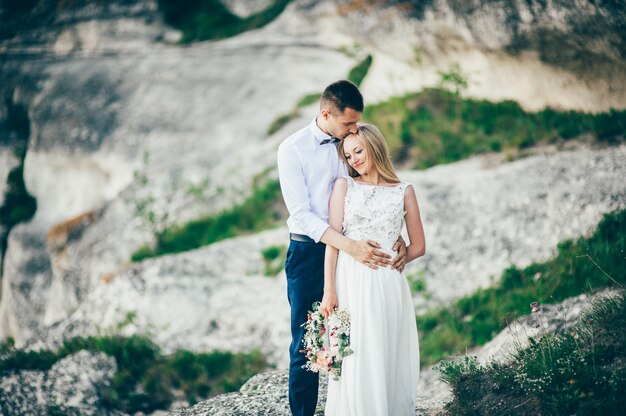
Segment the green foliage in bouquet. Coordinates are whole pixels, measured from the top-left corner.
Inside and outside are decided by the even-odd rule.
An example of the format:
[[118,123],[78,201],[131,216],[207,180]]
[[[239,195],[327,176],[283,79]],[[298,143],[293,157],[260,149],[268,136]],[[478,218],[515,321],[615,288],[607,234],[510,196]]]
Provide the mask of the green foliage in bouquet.
[[320,310],[320,302],[314,302],[306,320],[301,326],[306,330],[303,339],[303,351],[307,359],[305,366],[307,370],[325,375],[330,375],[336,380],[340,379],[343,359],[353,353],[350,344],[350,316],[348,310],[335,308],[327,319]]

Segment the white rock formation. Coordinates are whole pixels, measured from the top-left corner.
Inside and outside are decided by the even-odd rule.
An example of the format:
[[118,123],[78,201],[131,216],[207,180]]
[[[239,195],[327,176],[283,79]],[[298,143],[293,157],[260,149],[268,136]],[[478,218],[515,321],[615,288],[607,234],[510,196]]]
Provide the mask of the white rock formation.
[[70,155],[54,154],[32,150],[26,155],[24,180],[28,190],[37,200],[37,210],[34,220],[46,224],[58,224],[102,206],[114,198],[131,183],[133,176],[132,168],[125,159],[118,156],[95,153],[81,157]]
[[[306,26],[334,44],[349,47],[356,43],[357,49],[374,55],[374,62],[362,87],[367,102],[374,102],[439,84],[439,71],[447,71],[456,63],[469,80],[467,95],[492,100],[513,99],[529,110],[537,110],[546,106],[595,112],[626,106],[623,97],[626,93],[626,65],[624,61],[624,39],[618,33],[623,21],[623,10],[610,10],[593,2],[581,1],[573,8],[571,3],[554,1],[504,2],[439,0],[432,2],[412,2],[412,6],[391,7],[383,1],[371,6],[362,2],[338,2],[337,8],[324,1],[312,8],[311,1],[296,2],[292,8],[299,8],[300,13],[276,22],[294,31],[300,26]],[[592,30],[599,32],[597,38],[585,40],[585,32]]]
[[[192,407],[176,410],[170,413],[171,416],[227,416],[232,415],[263,416],[267,415],[278,416],[288,416],[292,414],[289,408],[288,395],[288,372],[284,370],[278,370],[270,372],[258,374],[246,382],[239,392],[221,395],[199,403]],[[429,416],[442,415],[445,402],[436,398],[419,397],[416,402],[416,416]],[[327,380],[321,377],[315,416],[323,416],[327,390]]]
[[[137,51],[118,50],[115,54],[104,54],[98,44],[115,48],[122,32],[97,23],[69,26],[79,39],[91,39],[68,58],[51,61],[10,61],[2,69],[12,76],[5,88],[17,83],[27,91],[22,94],[33,99],[28,111],[32,126],[24,176],[28,190],[42,204],[35,220],[15,229],[8,248],[0,310],[0,337],[13,336],[19,344],[31,336],[31,331],[66,317],[89,290],[78,290],[77,296],[71,295],[72,287],[88,288],[104,274],[117,271],[142,243],[150,241],[139,221],[133,220],[133,201],[140,191],[155,196],[155,206],[167,207],[173,221],[180,222],[227,207],[247,196],[253,177],[275,164],[275,147],[284,134],[268,139],[266,132],[275,117],[289,111],[302,96],[346,75],[355,60],[338,51],[322,47],[311,37],[288,38],[268,43],[264,38],[244,36],[221,42],[202,43],[188,48],[153,42]],[[111,206],[104,215],[108,223],[100,228],[97,246],[101,249],[91,250],[86,246],[76,251],[92,260],[90,265],[61,250],[64,263],[82,275],[82,283],[69,278],[64,267],[54,267],[59,259],[48,259],[47,235],[54,226],[67,227],[76,216],[99,210],[106,204]],[[146,171],[150,182],[144,189],[130,188],[134,172],[142,168],[142,155],[147,152],[151,161]],[[218,196],[202,200],[189,199],[187,185],[201,183],[209,178],[206,194]],[[133,33],[144,33],[144,39],[152,36],[154,26],[138,18],[133,25]],[[36,286],[41,292],[24,295],[17,291]],[[39,265],[35,274],[22,273],[32,264]],[[55,295],[65,291],[70,295],[50,297],[48,291],[56,287]],[[127,191],[121,202],[112,202],[125,187]],[[53,281],[72,281],[71,286],[54,284]],[[36,84],[28,84],[31,78],[46,80]],[[119,23],[119,16],[108,21],[111,26]],[[33,306],[28,303],[30,297],[38,299]],[[108,234],[111,229],[124,233]]]
[[[522,267],[536,261],[544,261],[556,254],[556,245],[560,240],[576,238],[592,232],[604,214],[626,207],[626,146],[591,149],[584,146],[574,150],[541,154],[506,163],[492,165],[488,156],[435,167],[424,171],[402,172],[401,178],[414,184],[422,214],[427,244],[426,255],[406,268],[406,274],[424,274],[427,290],[438,301],[448,301],[470,293],[480,287],[490,287],[493,278],[498,278],[503,270],[513,264]],[[418,298],[415,305],[421,310],[428,306],[427,300]]]
[[[28,414],[40,412],[46,413],[50,406],[57,404],[68,414],[101,414],[97,404],[97,389],[108,385],[115,370],[115,360],[101,353],[82,351],[58,362],[48,372],[24,371],[0,379],[0,410],[10,414]],[[541,312],[520,317],[483,347],[468,351],[468,355],[477,355],[482,362],[493,359],[506,360],[514,347],[524,345],[528,336],[539,337],[549,333],[562,333],[578,322],[582,313],[594,302],[603,297],[619,293],[613,290],[601,292],[591,296],[584,294],[553,305],[541,305]],[[173,416],[231,415],[235,414],[256,415],[289,415],[287,392],[288,374],[286,370],[276,370],[256,375],[246,382],[239,392],[220,395],[191,407],[171,411]],[[451,397],[449,386],[438,380],[439,372],[431,369],[422,369],[416,405],[416,415],[440,415],[444,405]],[[321,378],[317,415],[322,415],[326,396],[326,380]],[[161,416],[165,412],[155,412]]]
[[251,15],[259,12],[265,9],[273,4],[275,0],[222,0],[222,3],[234,14],[243,18],[247,17]]
[[103,410],[99,402],[99,394],[102,390],[111,385],[111,380],[117,368],[115,359],[100,352],[96,353],[82,350],[57,362],[48,371],[22,371],[16,374],[0,378],[0,413],[7,415],[42,415],[54,410],[57,414],[78,415],[121,415],[120,412]]
[[136,315],[133,324],[125,328],[123,334],[149,333],[166,352],[172,352],[179,347],[199,351],[221,350],[248,351],[255,348],[263,351],[271,362],[286,366],[289,338],[289,309],[286,297],[286,285],[283,273],[269,277],[264,275],[265,264],[260,251],[270,246],[286,245],[287,230],[283,228],[248,237],[240,237],[174,256],[167,256],[133,265],[96,282],[88,295],[69,318],[37,336],[38,341],[29,348],[57,347],[64,338],[110,329],[126,319],[129,313]]
[[[620,180],[626,173],[626,146],[593,150],[583,146],[576,150],[531,156],[514,162],[486,166],[491,157],[480,157],[419,172],[402,172],[401,177],[414,185],[420,202],[427,240],[427,255],[406,267],[408,275],[423,272],[430,298],[426,300],[422,294],[416,295],[415,302],[418,312],[490,285],[491,279],[512,263],[523,266],[530,262],[547,259],[554,254],[556,243],[566,238],[577,237],[593,230],[604,213],[626,207],[626,184]],[[100,277],[92,276],[88,294],[68,319],[38,335],[30,348],[50,347],[71,336],[96,332],[99,327],[112,327],[123,321],[129,312],[136,314],[135,324],[125,329],[129,334],[136,332],[151,333],[168,352],[183,347],[199,351],[217,349],[244,351],[257,347],[279,368],[287,366],[289,339],[289,310],[283,272],[273,279],[263,276],[264,267],[261,252],[265,247],[287,245],[287,230],[283,228],[228,240],[188,252],[149,260],[106,274],[105,270],[97,267],[103,261],[91,256],[105,255],[103,244],[97,251],[93,245],[96,239],[106,240],[109,221],[98,220],[84,231],[84,236],[68,244],[65,250],[68,264],[77,263],[78,270],[93,268],[100,271]],[[80,273],[69,270],[65,290],[79,287]]]
[[[289,112],[303,95],[320,91],[330,82],[343,77],[367,53],[374,54],[374,64],[362,87],[368,102],[438,84],[439,72],[457,61],[470,79],[467,95],[492,99],[513,98],[529,109],[546,105],[595,111],[624,106],[625,65],[619,51],[622,39],[616,31],[621,13],[584,0],[569,8],[558,2],[518,2],[502,8],[480,1],[466,8],[463,2],[441,0],[409,12],[388,5],[366,6],[345,2],[300,0],[292,2],[278,19],[263,28],[219,42],[200,42],[184,47],[173,44],[180,34],[163,25],[156,11],[156,1],[98,2],[60,10],[47,27],[37,27],[0,43],[3,56],[1,93],[18,97],[28,110],[31,130],[24,174],[27,188],[41,203],[35,219],[12,230],[4,266],[0,304],[0,340],[12,335],[20,346],[28,341],[49,343],[80,328],[90,334],[97,325],[111,325],[136,311],[136,331],[152,330],[160,343],[171,349],[181,346],[194,349],[226,348],[236,350],[260,347],[275,362],[284,365],[288,315],[282,279],[271,280],[261,276],[260,250],[268,245],[285,244],[285,229],[225,242],[191,252],[128,266],[129,255],[151,237],[134,214],[134,204],[141,195],[153,195],[157,206],[169,211],[174,221],[181,222],[228,207],[248,196],[254,177],[267,171],[274,175],[276,146],[284,137],[312,119],[315,105],[301,111],[301,116],[268,138],[267,129],[278,116]],[[605,212],[624,207],[625,147],[579,150],[559,154],[536,156],[485,169],[483,157],[401,176],[415,185],[422,205],[428,241],[428,255],[406,269],[413,274],[423,270],[434,303],[449,300],[483,286],[510,263],[524,264],[550,256],[557,241],[590,232]],[[148,184],[141,188],[132,175],[141,168],[144,153],[149,153]],[[190,199],[187,185],[201,183],[207,178],[206,199]],[[589,69],[564,51],[597,57],[597,65]],[[595,21],[600,35],[587,43],[583,32]],[[416,306],[423,309],[430,305],[418,296]],[[558,38],[570,43],[558,50]]]

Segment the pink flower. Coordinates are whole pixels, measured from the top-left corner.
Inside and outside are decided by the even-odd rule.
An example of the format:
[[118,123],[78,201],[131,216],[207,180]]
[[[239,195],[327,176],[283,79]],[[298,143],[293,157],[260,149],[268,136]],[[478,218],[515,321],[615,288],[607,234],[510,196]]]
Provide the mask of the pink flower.
[[327,367],[332,363],[332,359],[327,353],[327,351],[321,351],[317,353],[317,362],[325,367]]
[[531,312],[534,313],[538,312],[540,311],[540,307],[538,302],[531,302],[530,306],[531,308]]

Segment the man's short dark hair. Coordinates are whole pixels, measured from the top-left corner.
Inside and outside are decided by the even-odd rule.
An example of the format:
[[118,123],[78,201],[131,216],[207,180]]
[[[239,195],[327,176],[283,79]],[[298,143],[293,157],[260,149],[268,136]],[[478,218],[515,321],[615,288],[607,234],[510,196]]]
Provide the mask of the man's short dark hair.
[[362,112],[364,107],[362,95],[355,84],[347,80],[340,80],[329,85],[322,94],[321,99],[321,105],[324,106],[330,104],[333,109],[338,110],[341,114],[346,108],[350,108],[359,112]]

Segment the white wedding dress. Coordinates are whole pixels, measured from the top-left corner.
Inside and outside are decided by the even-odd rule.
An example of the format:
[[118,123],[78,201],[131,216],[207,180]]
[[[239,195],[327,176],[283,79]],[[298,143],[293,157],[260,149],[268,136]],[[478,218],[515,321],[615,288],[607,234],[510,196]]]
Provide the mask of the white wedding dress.
[[[336,290],[339,307],[347,309],[351,316],[351,327],[350,342],[354,353],[344,359],[342,366],[342,374],[339,382],[329,378],[325,416],[415,416],[415,400],[419,375],[419,345],[413,303],[409,287],[404,275],[389,267],[373,270],[359,263],[347,254],[339,251],[336,273]],[[404,195],[408,183],[402,183],[392,187],[376,186],[361,184],[348,177],[348,187],[345,199],[343,234],[354,240],[368,239],[380,243],[384,251],[395,256],[391,249],[401,233],[404,222]]]

